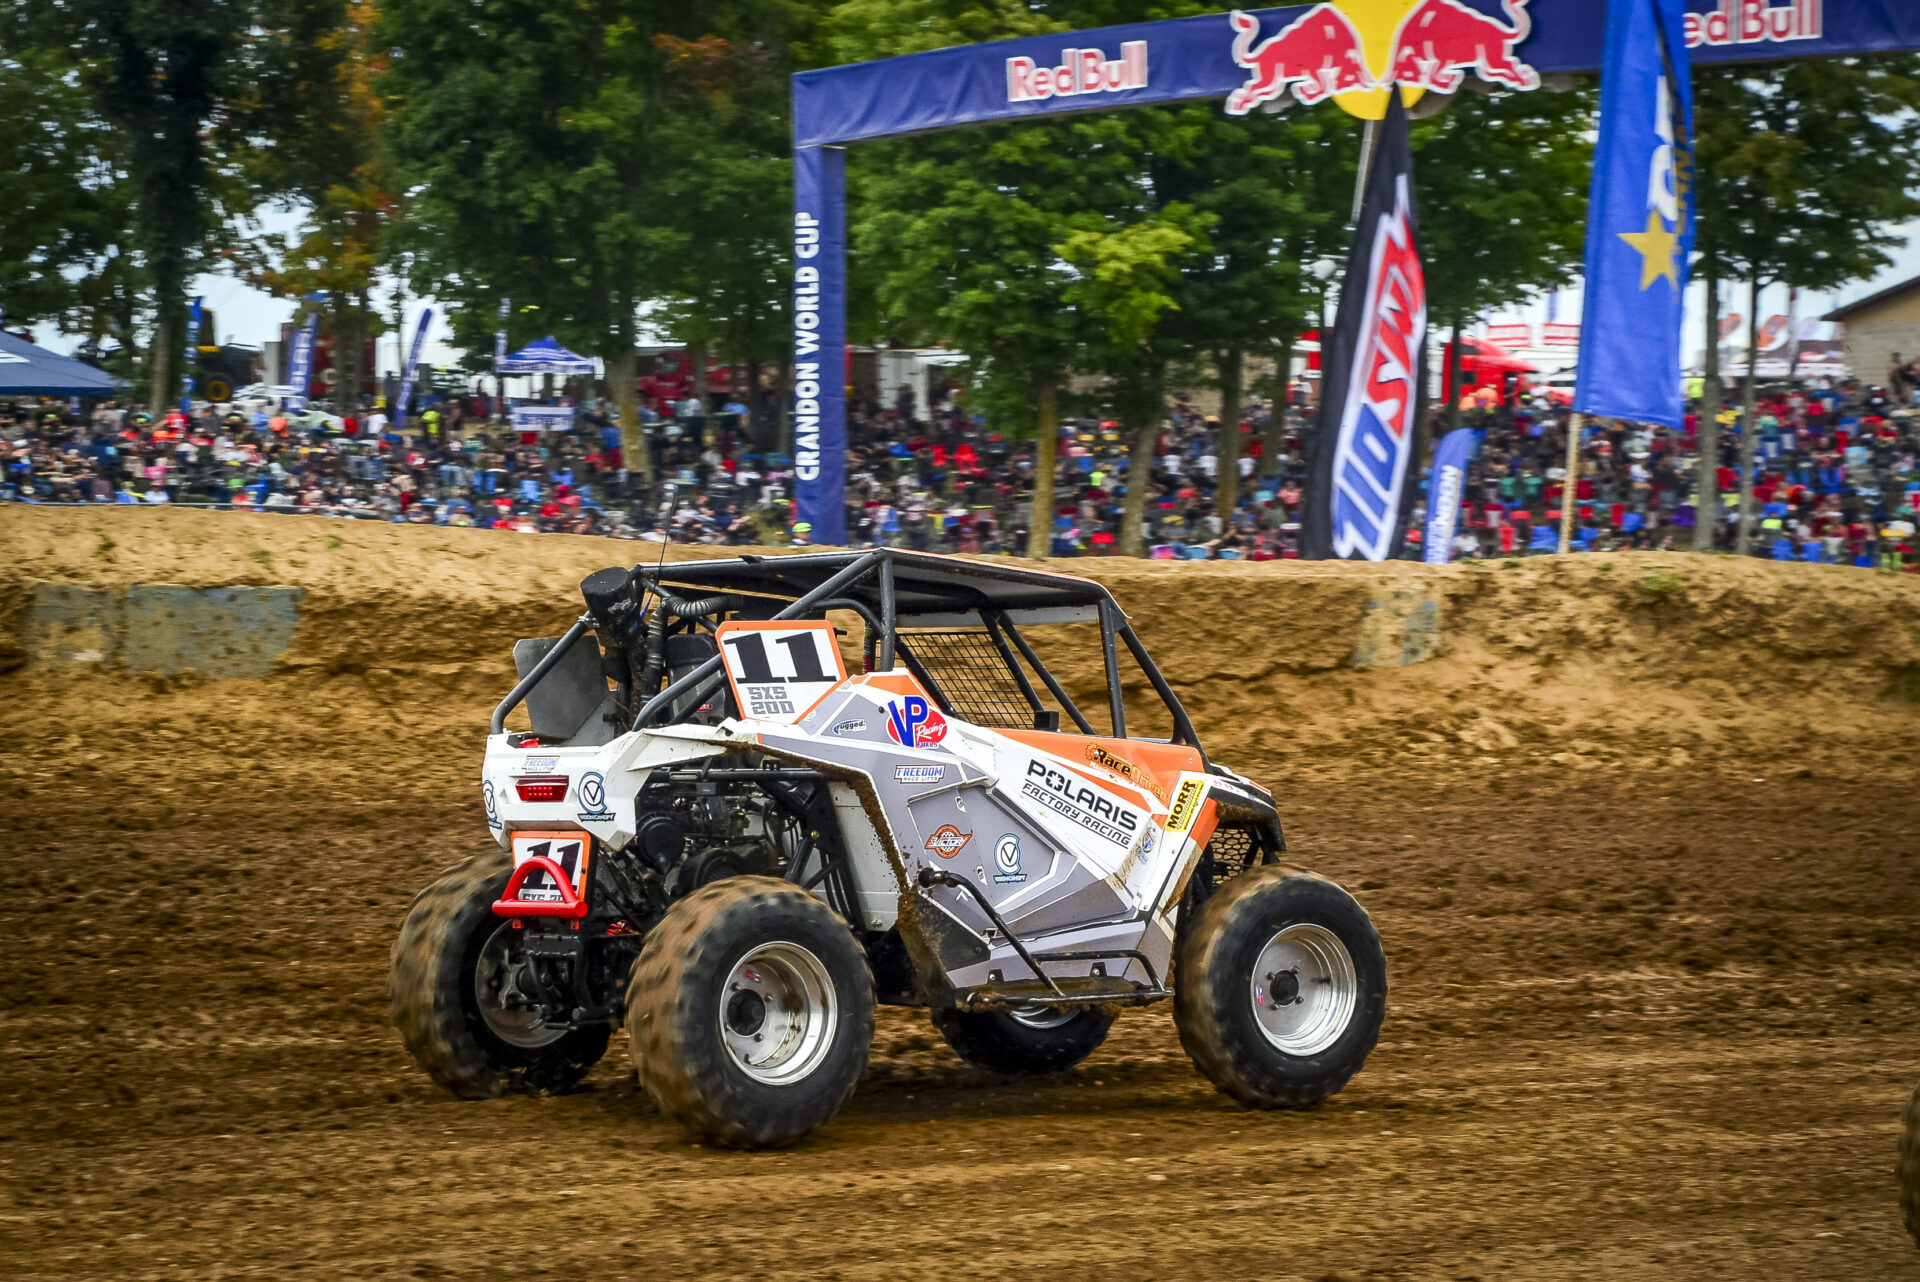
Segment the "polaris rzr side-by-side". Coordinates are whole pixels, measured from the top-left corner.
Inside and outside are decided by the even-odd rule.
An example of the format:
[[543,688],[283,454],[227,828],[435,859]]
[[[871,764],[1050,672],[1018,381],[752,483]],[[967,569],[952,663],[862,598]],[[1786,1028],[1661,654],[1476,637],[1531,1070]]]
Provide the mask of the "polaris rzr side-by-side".
[[[945,1040],[968,1062],[1007,1074],[1064,1069],[1097,1049],[1121,1009],[1170,997],[1181,1042],[1201,1072],[1229,1096],[1255,1108],[1308,1107],[1344,1086],[1376,1044],[1387,988],[1384,954],[1366,911],[1334,883],[1280,863],[1285,844],[1272,796],[1206,754],[1183,707],[1106,589],[1089,581],[1009,566],[885,549],[706,561],[598,571],[581,584],[588,609],[563,636],[515,645],[520,681],[493,714],[480,786],[496,850],[452,868],[418,897],[393,948],[393,1018],[419,1066],[457,1096],[564,1090],[582,1081],[624,1023],[640,1081],[661,1109],[704,1138],[736,1147],[788,1144],[828,1121],[852,1092],[868,1058],[875,1002],[926,1007]],[[1041,654],[1061,656],[1082,632],[1081,670],[1104,666],[1104,697],[1083,710]],[[851,676],[840,637],[861,634]],[[524,703],[529,729],[506,728]]]

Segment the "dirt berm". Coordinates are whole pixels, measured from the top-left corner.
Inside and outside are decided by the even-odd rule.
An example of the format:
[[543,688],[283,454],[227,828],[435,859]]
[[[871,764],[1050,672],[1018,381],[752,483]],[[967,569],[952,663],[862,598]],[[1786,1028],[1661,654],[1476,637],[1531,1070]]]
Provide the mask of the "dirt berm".
[[[0,927],[9,943],[0,1001],[0,1254],[11,1277],[349,1277],[1262,1278],[1920,1277],[1891,1192],[1894,1125],[1919,1066],[1920,582],[1857,570],[1653,554],[1424,566],[1067,562],[1112,588],[1218,758],[1276,788],[1296,858],[1354,889],[1380,924],[1395,984],[1380,1050],[1347,1091],[1312,1114],[1249,1114],[1212,1091],[1183,1058],[1165,1009],[1128,1013],[1100,1053],[1061,1079],[1008,1083],[962,1067],[915,1011],[883,1010],[869,1073],[843,1116],[795,1152],[748,1156],[695,1149],[651,1111],[617,1045],[581,1095],[468,1104],[441,1097],[408,1062],[385,1020],[386,949],[415,889],[487,840],[474,783],[488,710],[510,684],[513,639],[558,632],[579,611],[577,580],[601,566],[658,554],[650,545],[258,515],[6,507],[0,516],[0,697],[8,711]],[[1098,658],[1053,648],[1069,684],[1088,687]]]

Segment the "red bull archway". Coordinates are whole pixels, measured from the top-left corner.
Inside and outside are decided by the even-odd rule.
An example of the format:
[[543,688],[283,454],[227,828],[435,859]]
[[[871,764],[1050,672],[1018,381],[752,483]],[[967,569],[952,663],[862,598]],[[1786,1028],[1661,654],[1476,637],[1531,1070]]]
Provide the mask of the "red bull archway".
[[[1599,0],[1334,0],[1328,3],[1213,15],[960,47],[797,74],[793,79],[795,190],[793,332],[796,518],[811,523],[815,544],[845,543],[845,147],[859,142],[1034,116],[1220,98],[1229,114],[1243,114],[1286,94],[1308,106],[1330,99],[1362,118],[1379,118],[1395,85],[1408,95],[1455,92],[1470,75],[1511,90],[1536,90],[1544,75],[1598,70],[1607,12]],[[1696,62],[1748,61],[1920,49],[1920,4],[1912,0],[1688,0],[1686,39]]]

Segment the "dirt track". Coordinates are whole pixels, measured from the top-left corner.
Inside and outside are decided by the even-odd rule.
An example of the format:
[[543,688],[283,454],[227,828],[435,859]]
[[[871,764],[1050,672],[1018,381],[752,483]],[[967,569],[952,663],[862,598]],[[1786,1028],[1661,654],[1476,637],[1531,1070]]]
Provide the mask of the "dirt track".
[[[1920,1254],[1900,1231],[1891,1183],[1895,1122],[1920,1067],[1920,881],[1920,709],[1906,699],[1920,588],[1802,568],[1620,559],[1613,582],[1551,563],[1427,577],[1449,620],[1441,654],[1402,670],[1347,667],[1355,616],[1383,580],[1344,574],[1115,572],[1115,587],[1192,701],[1217,755],[1277,787],[1298,859],[1354,888],[1380,923],[1395,983],[1380,1050],[1348,1091],[1314,1114],[1249,1114],[1213,1092],[1185,1061],[1164,1010],[1125,1015],[1106,1049],[1059,1082],[1007,1085],[962,1067],[915,1012],[883,1011],[870,1074],[842,1118],[795,1152],[744,1156],[689,1147],[634,1088],[620,1042],[584,1095],[470,1104],[443,1098],[412,1068],[385,1022],[385,951],[413,890],[486,837],[472,781],[484,713],[503,684],[504,638],[571,612],[569,578],[608,559],[606,543],[425,532],[468,577],[400,559],[422,532],[348,529],[321,521],[256,520],[271,569],[227,532],[248,518],[139,513],[102,555],[90,518],[4,513],[0,538],[25,550],[0,592],[17,613],[24,581],[303,584],[309,593],[299,637],[269,681],[166,679],[32,662],[0,678],[12,725],[0,767],[8,840],[1,914],[14,965],[0,998],[0,1253],[12,1277],[588,1277],[1920,1278]],[[1186,623],[1145,619],[1145,606],[1178,588]]]

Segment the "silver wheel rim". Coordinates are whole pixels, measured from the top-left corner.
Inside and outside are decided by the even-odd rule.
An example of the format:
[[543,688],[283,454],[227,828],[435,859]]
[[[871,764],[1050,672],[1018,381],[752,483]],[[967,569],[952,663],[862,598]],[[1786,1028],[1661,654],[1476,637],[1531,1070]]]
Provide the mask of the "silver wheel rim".
[[476,959],[473,981],[477,1005],[484,1023],[493,1034],[510,1045],[523,1049],[539,1049],[558,1041],[569,1030],[544,1024],[538,1003],[525,980],[527,963],[519,934],[503,920],[489,938]]
[[1284,1054],[1298,1057],[1315,1055],[1333,1045],[1348,1028],[1358,1004],[1358,976],[1349,951],[1335,933],[1317,924],[1301,923],[1284,928],[1272,936],[1257,956],[1250,982],[1250,997],[1255,1021],[1268,1042]]
[[785,941],[765,944],[750,951],[733,966],[722,989],[717,1014],[722,1039],[733,1062],[752,1079],[768,1085],[788,1085],[805,1078],[818,1068],[830,1051],[839,1018],[835,988],[824,964],[806,948]]
[[1077,1012],[1064,1008],[1029,1004],[1010,1008],[1007,1013],[1015,1022],[1036,1030],[1049,1030],[1058,1028],[1070,1022]]

